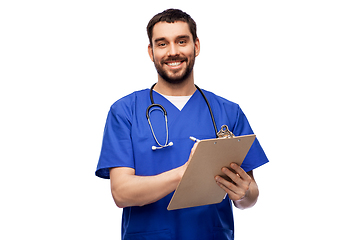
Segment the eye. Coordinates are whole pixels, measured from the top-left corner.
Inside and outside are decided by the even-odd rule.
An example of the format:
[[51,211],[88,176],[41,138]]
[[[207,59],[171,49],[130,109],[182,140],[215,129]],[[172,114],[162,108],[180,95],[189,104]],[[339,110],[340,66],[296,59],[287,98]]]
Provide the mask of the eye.
[[185,45],[186,44],[186,40],[180,40],[179,43],[179,45]]
[[158,47],[166,47],[167,44],[163,42],[159,42],[161,43],[158,43]]

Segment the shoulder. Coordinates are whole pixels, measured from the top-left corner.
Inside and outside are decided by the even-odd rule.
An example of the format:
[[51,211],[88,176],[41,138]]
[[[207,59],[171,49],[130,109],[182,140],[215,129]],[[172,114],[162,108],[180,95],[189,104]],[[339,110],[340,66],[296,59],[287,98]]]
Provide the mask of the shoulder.
[[230,111],[239,110],[241,111],[240,106],[236,103],[218,95],[212,92],[205,90],[202,89],[204,93],[208,99],[211,103],[211,105],[217,105],[220,107],[224,107],[225,109]]
[[136,91],[125,96],[121,98],[112,104],[110,110],[111,111],[116,114],[117,113],[126,111],[125,112],[131,111],[135,105],[137,99],[145,99],[143,98],[147,96],[145,95],[149,95],[149,89],[144,89],[142,90]]
[[238,104],[225,98],[219,96],[211,92],[203,90],[204,93],[208,99],[210,105],[214,114],[216,122],[221,125],[217,126],[219,127],[226,124],[233,133],[237,136],[244,135],[245,132],[252,132],[250,131],[244,130],[246,125],[246,130],[249,124],[244,113]]

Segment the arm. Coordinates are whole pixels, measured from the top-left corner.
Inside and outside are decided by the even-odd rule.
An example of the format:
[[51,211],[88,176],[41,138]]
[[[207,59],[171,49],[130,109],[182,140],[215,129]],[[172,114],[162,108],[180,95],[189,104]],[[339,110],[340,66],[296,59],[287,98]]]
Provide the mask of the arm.
[[113,198],[117,206],[121,208],[132,206],[141,206],[152,203],[164,197],[176,189],[185,169],[186,164],[178,168],[153,176],[135,176],[135,169],[122,167],[116,168],[112,168],[110,172],[111,190]]
[[[187,167],[188,161],[182,166],[154,176],[139,176],[135,175],[135,169],[123,167],[114,168],[110,169],[110,179],[112,195],[116,205],[121,208],[132,206],[141,206],[155,202],[164,197],[176,189]],[[197,144],[195,144],[191,152],[189,159],[191,158],[195,148],[196,148]]]
[[252,170],[246,173],[239,165],[233,163],[229,166],[236,172],[231,171],[227,168],[223,168],[222,170],[226,175],[232,179],[233,183],[225,180],[225,179],[219,176],[215,177],[217,184],[227,192],[229,197],[237,208],[244,209],[249,208],[255,205],[257,201],[259,193],[258,187],[254,179]]

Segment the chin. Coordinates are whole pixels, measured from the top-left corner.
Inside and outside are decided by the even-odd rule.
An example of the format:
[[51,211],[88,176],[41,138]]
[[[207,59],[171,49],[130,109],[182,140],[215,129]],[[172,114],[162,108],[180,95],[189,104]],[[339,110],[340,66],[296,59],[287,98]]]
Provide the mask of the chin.
[[159,72],[159,74],[162,78],[163,79],[167,82],[171,84],[180,84],[186,81],[190,75],[192,71],[192,68],[190,71],[186,71],[183,75],[182,73],[181,76],[175,76],[171,77],[166,74],[160,74]]

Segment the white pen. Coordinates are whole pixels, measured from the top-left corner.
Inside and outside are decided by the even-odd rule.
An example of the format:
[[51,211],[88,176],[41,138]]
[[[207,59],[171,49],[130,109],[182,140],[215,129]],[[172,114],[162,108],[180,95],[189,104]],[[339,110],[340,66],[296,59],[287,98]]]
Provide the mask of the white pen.
[[199,142],[200,140],[194,137],[190,136],[189,138],[193,141],[195,142]]

